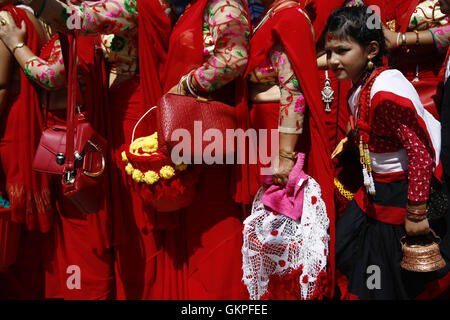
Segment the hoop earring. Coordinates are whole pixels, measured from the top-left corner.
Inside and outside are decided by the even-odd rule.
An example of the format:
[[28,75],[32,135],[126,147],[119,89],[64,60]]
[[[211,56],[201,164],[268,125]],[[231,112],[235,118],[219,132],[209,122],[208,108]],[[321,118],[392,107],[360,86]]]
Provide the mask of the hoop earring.
[[370,59],[367,63],[367,68],[368,70],[372,70],[374,67],[374,65],[372,61]]

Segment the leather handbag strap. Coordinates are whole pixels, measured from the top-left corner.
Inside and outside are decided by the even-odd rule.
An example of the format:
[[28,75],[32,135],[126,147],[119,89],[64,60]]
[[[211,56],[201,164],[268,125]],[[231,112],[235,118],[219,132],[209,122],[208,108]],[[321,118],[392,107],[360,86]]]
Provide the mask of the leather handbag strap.
[[66,40],[61,41],[62,50],[64,61],[67,66],[66,70],[67,82],[67,108],[66,125],[67,129],[66,134],[66,153],[65,172],[74,170],[74,141],[76,121],[75,116],[77,103],[81,96],[77,76],[77,33],[75,30],[74,34],[70,34],[62,37],[66,39]]

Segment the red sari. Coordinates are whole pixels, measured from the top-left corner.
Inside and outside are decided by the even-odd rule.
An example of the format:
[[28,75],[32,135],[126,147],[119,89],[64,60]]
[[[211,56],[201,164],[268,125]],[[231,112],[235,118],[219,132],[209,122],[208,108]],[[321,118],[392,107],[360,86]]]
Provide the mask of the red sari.
[[[305,128],[309,128],[300,137],[297,147],[297,151],[305,152],[307,156],[305,170],[307,174],[313,177],[321,186],[323,198],[326,204],[328,216],[330,220],[330,251],[328,255],[328,266],[327,275],[317,287],[328,297],[332,297],[334,293],[334,221],[333,176],[327,128],[323,120],[326,116],[321,98],[314,38],[311,29],[311,25],[303,14],[299,12],[296,7],[287,7],[282,8],[270,19],[261,26],[253,36],[250,43],[251,49],[250,61],[246,74],[248,74],[263,62],[266,58],[270,49],[277,43],[281,43],[287,53],[303,92],[308,106],[309,116]],[[278,119],[279,105],[274,103],[272,108],[264,110],[268,113],[258,116],[253,113],[251,118],[267,118]],[[275,120],[265,129],[276,129],[278,124]],[[315,147],[310,147],[313,141]],[[298,41],[300,34],[302,41]],[[303,8],[299,3],[298,7]]]
[[[133,186],[128,184],[126,175],[123,169],[120,153],[123,145],[131,143],[132,133],[137,122],[146,111],[157,103],[163,92],[162,85],[160,79],[161,69],[166,59],[169,36],[171,29],[171,23],[158,1],[146,0],[138,0],[138,9],[139,77],[134,77],[111,87],[109,93],[110,109],[107,113],[107,120],[111,126],[108,137],[114,154],[114,169],[117,179],[117,187],[112,194],[113,199],[120,199],[119,208],[115,213],[114,222],[116,237],[120,235],[114,247],[115,261],[115,274],[117,293],[117,299],[162,299],[159,288],[155,282],[156,277],[162,277],[162,273],[157,275],[155,258],[161,254],[160,241],[160,229],[164,227],[164,223],[160,220],[151,207],[145,204]],[[152,134],[156,126],[153,122],[154,117],[151,113],[145,120],[141,122],[135,133],[135,138]]]
[[[203,165],[196,188],[196,195],[191,205],[183,210],[171,213],[159,213],[173,222],[172,230],[168,230],[163,233],[162,254],[157,258],[158,281],[161,289],[160,298],[167,299],[247,299],[249,295],[241,281],[242,275],[241,264],[242,231],[241,207],[233,201],[233,196],[236,201],[242,200],[249,185],[242,182],[242,172],[235,172],[235,176],[231,180],[233,167],[225,165]],[[180,78],[191,70],[204,64],[202,26],[203,13],[210,0],[199,0],[192,3],[179,20],[170,37],[169,52],[165,71],[164,84],[166,92],[179,82]],[[245,104],[236,108],[239,115],[238,123],[242,128],[249,122]],[[242,92],[236,91],[236,101],[242,101]],[[224,99],[226,94],[217,91],[217,99]],[[184,41],[179,40],[183,37]]]
[[[36,299],[43,298],[43,287],[39,241],[42,234],[50,231],[52,227],[52,213],[49,182],[47,176],[32,171],[32,162],[43,125],[43,120],[40,108],[37,88],[21,69],[20,72],[20,93],[14,96],[10,95],[7,99],[3,113],[0,119],[0,160],[2,175],[1,188],[5,187],[11,206],[11,210],[2,210],[0,218],[0,299]],[[35,53],[39,50],[38,36],[34,24],[28,17],[25,10],[7,4],[0,9],[9,12],[18,26],[25,22],[27,33],[26,45]]]

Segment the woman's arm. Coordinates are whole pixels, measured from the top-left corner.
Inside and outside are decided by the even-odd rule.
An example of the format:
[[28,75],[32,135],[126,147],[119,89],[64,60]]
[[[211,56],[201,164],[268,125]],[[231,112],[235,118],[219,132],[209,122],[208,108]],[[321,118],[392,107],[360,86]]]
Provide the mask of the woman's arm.
[[0,37],[3,42],[10,51],[12,55],[16,60],[27,76],[46,89],[50,90],[63,88],[65,85],[65,77],[64,66],[61,48],[60,49],[59,39],[54,42],[49,60],[44,60],[40,58],[25,45],[21,47],[17,47],[18,44],[25,43],[27,31],[24,22],[20,27],[17,27],[10,14],[2,11],[1,16],[8,23],[0,29]]
[[444,50],[448,47],[450,42],[449,38],[450,34],[450,25],[442,26],[415,32],[412,31],[403,33],[391,31],[383,25],[383,31],[385,36],[388,49],[393,50],[403,47],[410,48],[410,49],[419,48],[423,50],[435,51],[436,49],[440,50]]
[[275,183],[286,184],[295,161],[289,157],[293,155],[300,134],[302,133],[306,103],[297,78],[291,64],[288,56],[284,49],[280,44],[270,50],[270,58],[272,66],[277,73],[278,81],[280,88],[280,104],[278,126],[278,130],[280,134],[279,141],[279,156],[276,160],[280,162],[275,164],[273,177]]
[[194,71],[191,78],[194,90],[201,94],[212,92],[224,86],[235,79],[243,73],[248,62],[248,50],[249,46],[248,42],[250,32],[247,14],[240,0],[233,0],[229,1],[219,0],[208,3],[207,12],[209,11],[208,22],[203,25],[204,30],[209,30],[206,40],[208,43],[205,51],[208,55],[205,63]]
[[82,34],[111,34],[124,35],[137,32],[137,5],[136,0],[117,0],[87,1],[80,3],[80,5],[68,5],[62,2],[55,0],[33,0],[30,5],[36,13],[42,12],[41,17],[62,32],[67,32],[76,29],[80,30]]
[[[429,197],[430,182],[433,170],[433,159],[430,153],[430,142],[426,134],[418,122],[416,114],[414,110],[399,106],[392,102],[386,102],[376,108],[376,117],[391,128],[393,133],[399,140],[402,144],[408,156],[408,200],[407,209],[419,212],[425,212],[427,207],[427,201]],[[428,233],[428,223],[425,219],[421,221],[414,221],[407,218],[405,221],[405,227],[408,234],[412,235]]]

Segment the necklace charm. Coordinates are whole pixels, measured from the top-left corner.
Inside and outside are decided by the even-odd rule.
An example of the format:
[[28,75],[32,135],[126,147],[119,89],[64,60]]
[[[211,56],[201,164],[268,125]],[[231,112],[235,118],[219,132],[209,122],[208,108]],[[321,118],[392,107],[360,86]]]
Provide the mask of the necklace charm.
[[325,111],[329,113],[330,112],[331,112],[330,104],[334,99],[334,91],[331,86],[331,82],[329,78],[328,77],[328,72],[326,69],[326,77],[324,82],[324,86],[321,92],[322,96],[322,99],[326,105],[325,107]]

